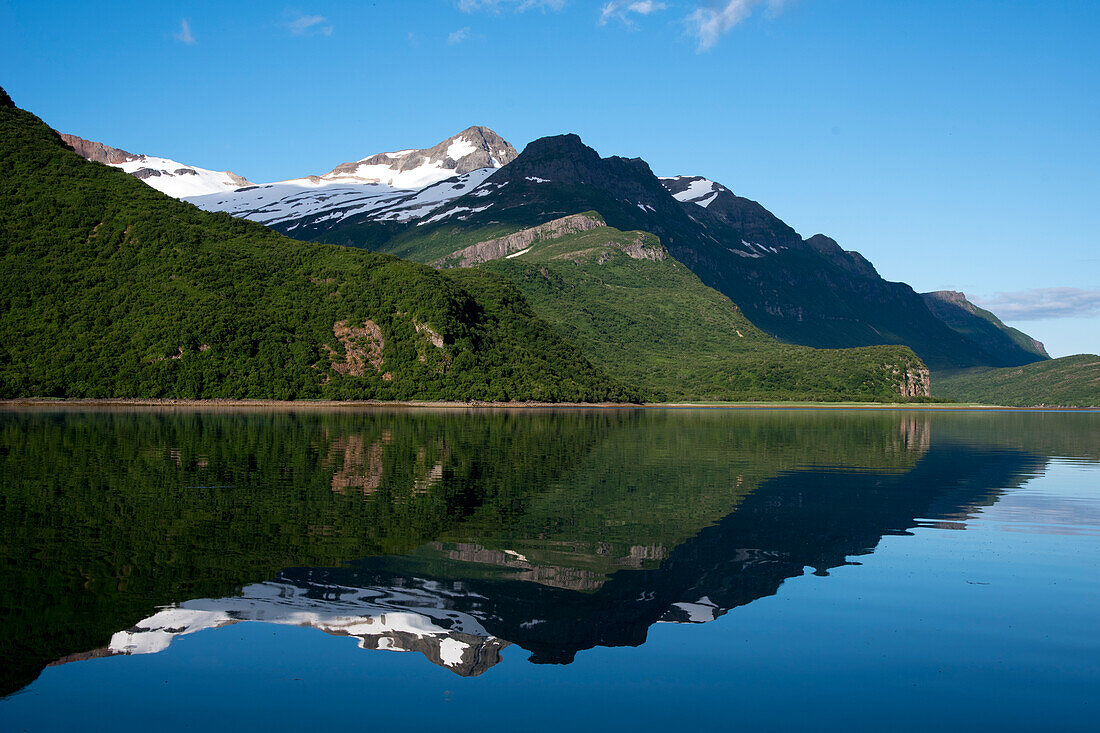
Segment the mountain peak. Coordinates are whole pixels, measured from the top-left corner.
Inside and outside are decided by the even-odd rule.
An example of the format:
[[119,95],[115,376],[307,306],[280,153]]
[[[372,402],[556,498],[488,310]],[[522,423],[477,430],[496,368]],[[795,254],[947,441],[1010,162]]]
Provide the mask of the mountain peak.
[[482,126],[471,126],[427,149],[411,149],[380,153],[342,164],[320,177],[324,182],[379,183],[399,188],[420,188],[454,176],[486,168],[500,168],[518,157],[515,148],[490,128]]
[[[573,133],[540,138],[528,144],[508,168],[509,178],[548,181],[569,185],[590,185],[602,188],[626,185],[630,189],[642,188],[650,192],[661,188],[645,160],[638,158],[626,158],[615,156],[603,158],[592,148],[584,144],[580,137]],[[621,192],[634,196],[628,191]]]
[[15,107],[14,103],[10,97],[4,89],[0,86],[0,107]]
[[65,144],[87,160],[119,168],[143,181],[150,186],[175,198],[233,191],[240,187],[253,185],[250,181],[230,171],[215,171],[188,165],[169,159],[132,153],[71,134],[58,134]]

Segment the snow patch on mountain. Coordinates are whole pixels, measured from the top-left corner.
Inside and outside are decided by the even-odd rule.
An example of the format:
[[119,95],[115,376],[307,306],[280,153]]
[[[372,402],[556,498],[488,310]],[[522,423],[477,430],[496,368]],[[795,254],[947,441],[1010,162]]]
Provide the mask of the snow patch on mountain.
[[674,177],[664,177],[660,179],[673,196],[679,201],[687,203],[695,203],[704,208],[713,202],[722,188],[720,184],[705,178],[697,176],[676,176]]
[[132,154],[68,135],[71,145],[84,156],[118,167],[168,195],[185,200],[207,211],[222,211],[270,226],[282,226],[287,233],[304,226],[330,227],[349,217],[368,215],[380,222],[400,222],[427,216],[448,202],[477,188],[497,169],[517,157],[514,148],[489,128],[473,126],[428,149],[408,149],[372,155],[337,167],[327,173],[257,185],[228,171],[218,172],[183,164],[171,159]]
[[214,171],[177,162],[171,159],[140,155],[136,159],[111,165],[139,178],[152,187],[175,198],[181,198],[234,190],[243,186],[253,185],[248,180],[229,171]]
[[335,223],[348,217],[370,214],[374,220],[400,222],[425,216],[441,206],[474,189],[494,172],[494,168],[484,168],[438,182],[420,189],[403,189],[380,183],[337,184],[328,182],[319,183],[314,179],[301,179],[240,189],[227,193],[185,198],[191,203],[207,211],[222,211],[270,226],[299,222],[286,228],[289,232],[301,224]]
[[490,129],[474,125],[428,149],[413,149],[377,154],[338,166],[331,171],[315,178],[331,183],[379,183],[402,189],[419,189],[449,178],[483,168],[498,168],[514,159],[517,154],[513,147]]

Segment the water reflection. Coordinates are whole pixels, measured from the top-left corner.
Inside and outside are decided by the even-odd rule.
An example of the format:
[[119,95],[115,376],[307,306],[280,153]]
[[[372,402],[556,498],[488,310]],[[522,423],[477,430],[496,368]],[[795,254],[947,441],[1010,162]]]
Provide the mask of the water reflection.
[[31,682],[45,665],[103,656],[159,652],[181,635],[247,621],[301,625],[356,638],[362,648],[414,652],[460,675],[479,675],[499,662],[508,643],[524,648],[535,663],[568,663],[584,648],[642,644],[654,623],[704,623],[777,590],[785,580],[811,569],[820,575],[874,549],[882,538],[923,525],[964,528],[968,516],[1041,471],[1050,455],[1097,460],[1100,420],[1096,414],[1007,413],[635,411],[428,412],[34,411],[0,412],[1,522],[13,531],[2,547],[0,652],[7,660],[0,691],[7,694]]

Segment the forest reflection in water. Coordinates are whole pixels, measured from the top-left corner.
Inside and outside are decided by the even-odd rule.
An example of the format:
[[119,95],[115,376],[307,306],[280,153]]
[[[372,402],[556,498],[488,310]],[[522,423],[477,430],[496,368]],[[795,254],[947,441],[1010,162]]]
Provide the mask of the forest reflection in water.
[[413,651],[459,675],[478,676],[501,661],[501,649],[516,644],[538,663],[568,663],[585,648],[643,644],[653,623],[704,623],[768,595],[809,566],[820,575],[874,550],[882,538],[925,526],[963,529],[972,514],[1042,472],[1051,457],[1093,462],[1100,458],[1100,416],[1094,413],[744,410],[134,410],[25,409],[0,411],[0,519],[8,535],[2,547],[0,652],[6,660],[0,693],[9,694],[33,681],[47,665],[113,655],[158,652],[180,636],[245,621],[304,626],[356,638],[362,648]]

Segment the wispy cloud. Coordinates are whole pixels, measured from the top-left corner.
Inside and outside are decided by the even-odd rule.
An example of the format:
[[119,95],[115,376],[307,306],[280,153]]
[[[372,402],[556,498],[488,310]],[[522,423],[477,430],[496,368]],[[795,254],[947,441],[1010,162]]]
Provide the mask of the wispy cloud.
[[1094,316],[1100,314],[1100,291],[1067,287],[1033,289],[1015,292],[999,293],[988,299],[974,299],[975,303],[991,311],[1004,321],[1025,321]]
[[457,7],[463,12],[470,13],[478,11],[499,12],[504,9],[510,9],[520,12],[533,9],[560,11],[566,4],[567,0],[456,0]]
[[470,33],[470,28],[467,26],[452,32],[448,36],[447,44],[453,45],[461,43],[469,37]]
[[712,48],[720,38],[749,17],[758,6],[765,5],[769,15],[773,17],[780,12],[787,0],[723,0],[717,2],[713,1],[698,7],[684,19],[688,27],[688,33],[698,39],[697,52],[703,52]]
[[172,34],[176,40],[188,45],[193,45],[197,42],[192,32],[190,20],[186,18],[181,20],[179,30]]
[[335,27],[328,21],[326,17],[318,14],[305,14],[289,11],[285,14],[288,19],[282,24],[287,28],[291,35],[297,36],[318,35],[331,36]]
[[604,25],[613,20],[620,22],[629,29],[634,29],[637,25],[633,15],[647,16],[653,13],[667,8],[666,3],[652,0],[643,0],[631,2],[628,0],[608,1],[602,6],[598,25]]

